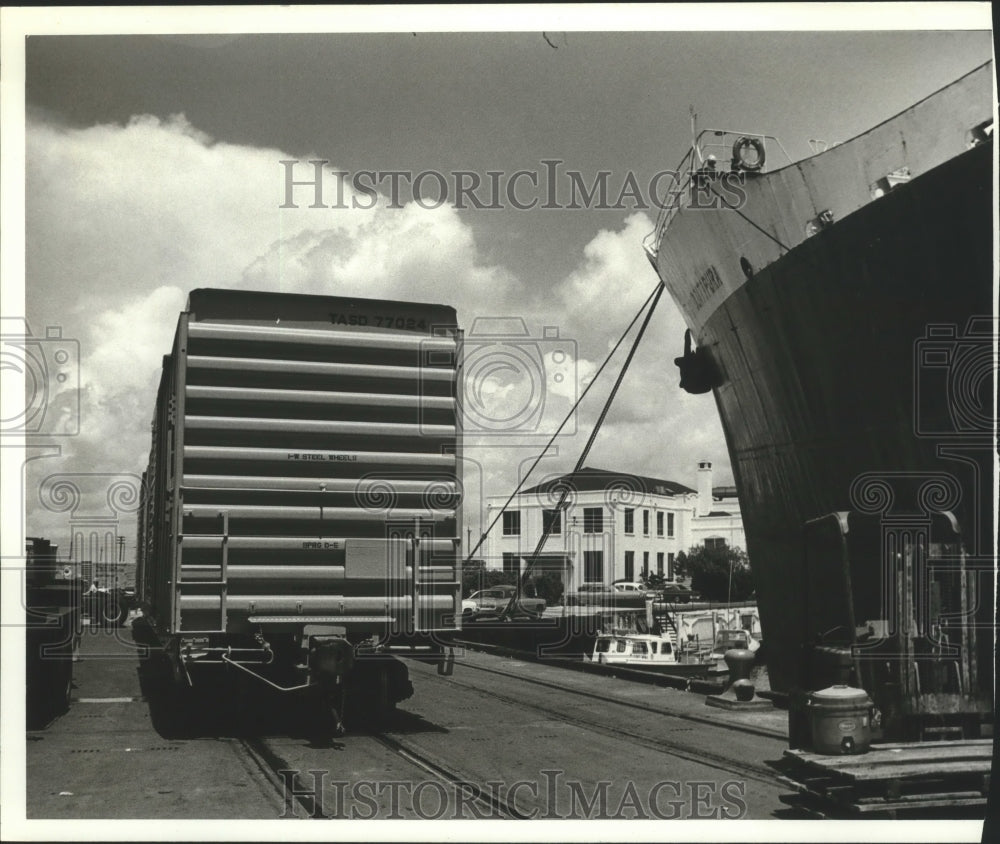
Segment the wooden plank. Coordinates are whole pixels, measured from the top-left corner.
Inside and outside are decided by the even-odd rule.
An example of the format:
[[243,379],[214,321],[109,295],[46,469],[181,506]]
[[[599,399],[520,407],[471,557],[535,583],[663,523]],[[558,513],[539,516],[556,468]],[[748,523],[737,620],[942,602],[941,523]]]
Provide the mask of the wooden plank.
[[809,818],[822,820],[830,817],[830,809],[824,806],[818,805],[815,800],[811,800],[804,795],[798,794],[780,794],[779,799],[788,806],[808,816]]
[[[982,800],[985,796],[977,791],[957,791],[952,792],[900,795],[894,802],[901,804],[932,800]],[[862,797],[853,802],[858,805],[881,805],[887,801],[882,797]]]
[[842,797],[853,797],[856,791],[855,785],[830,785],[822,788],[822,794],[830,798],[839,799]]
[[827,755],[797,750],[785,751],[785,754],[804,762],[832,769],[851,766],[855,761],[863,759],[870,764],[900,765],[915,762],[928,762],[966,760],[975,761],[992,759],[992,747],[988,745],[978,745],[973,747],[956,748],[939,746],[935,748],[908,748],[871,750],[863,754]]
[[976,765],[964,760],[932,764],[922,764],[916,763],[910,766],[876,767],[861,765],[851,768],[840,769],[837,773],[851,780],[867,782],[896,779],[940,778],[950,774],[961,776],[966,775],[980,775],[989,770],[991,760],[981,760]]
[[940,747],[956,748],[971,747],[986,747],[992,749],[992,738],[984,739],[968,739],[948,741],[933,741],[890,743],[878,743],[871,746],[873,750],[918,749]]
[[916,775],[933,774],[942,770],[953,770],[980,773],[989,773],[992,765],[992,754],[971,757],[960,754],[953,754],[928,758],[922,755],[913,756],[898,754],[889,759],[870,753],[836,757],[815,754],[803,755],[788,755],[788,759],[813,775],[842,776],[854,779],[887,778],[901,774],[908,777]]
[[[993,741],[991,737],[982,739],[974,739],[946,741],[897,742],[873,743],[870,752],[903,750],[904,751],[916,751],[928,749],[954,750],[958,749],[963,750],[969,748],[981,748],[991,752]],[[789,749],[784,752],[788,755],[810,757],[817,756],[825,756],[805,749]]]
[[898,801],[875,804],[854,805],[850,806],[851,811],[860,814],[870,814],[882,812],[898,812],[913,811],[937,808],[944,808],[948,809],[982,807],[985,811],[986,798],[980,797],[973,799],[932,799],[908,802]]
[[811,787],[815,785],[821,785],[825,783],[832,783],[836,781],[830,776],[811,776],[809,777],[803,777],[798,781],[807,787]]

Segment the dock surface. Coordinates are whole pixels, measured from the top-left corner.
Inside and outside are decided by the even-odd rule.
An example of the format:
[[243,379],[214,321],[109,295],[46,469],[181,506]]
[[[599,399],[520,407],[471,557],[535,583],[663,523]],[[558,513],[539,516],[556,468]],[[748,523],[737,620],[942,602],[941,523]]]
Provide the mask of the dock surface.
[[193,722],[178,724],[170,712],[155,653],[132,640],[130,629],[84,632],[69,712],[27,735],[26,805],[28,819],[85,819],[474,818],[772,818],[791,812],[780,800],[788,785],[773,767],[787,745],[785,712],[731,713],[704,706],[704,696],[469,650],[458,652],[453,676],[439,676],[432,665],[407,661],[415,692],[379,731],[348,723],[348,735],[335,739],[316,734],[299,699],[237,685],[215,689]]

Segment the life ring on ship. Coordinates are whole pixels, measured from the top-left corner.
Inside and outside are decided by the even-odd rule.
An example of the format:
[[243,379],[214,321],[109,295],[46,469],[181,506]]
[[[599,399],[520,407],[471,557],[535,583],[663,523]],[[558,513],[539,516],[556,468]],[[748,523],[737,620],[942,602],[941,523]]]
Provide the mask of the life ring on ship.
[[[755,172],[762,168],[766,159],[763,141],[759,138],[744,136],[736,140],[732,149],[733,169]],[[747,156],[748,150],[753,150],[752,156]]]

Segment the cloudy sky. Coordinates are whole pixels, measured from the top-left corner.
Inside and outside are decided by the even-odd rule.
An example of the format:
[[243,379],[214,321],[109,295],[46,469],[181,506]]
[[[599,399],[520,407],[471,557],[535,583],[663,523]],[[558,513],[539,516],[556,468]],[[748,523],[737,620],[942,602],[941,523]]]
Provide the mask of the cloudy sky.
[[[495,33],[248,34],[228,36],[30,35],[25,52],[25,311],[35,337],[52,325],[79,345],[79,370],[52,391],[46,426],[68,425],[75,435],[52,438],[60,453],[30,463],[25,491],[28,531],[68,545],[67,513],[38,498],[53,475],[102,472],[104,486],[143,471],[158,372],[189,290],[206,286],[430,301],[454,305],[467,332],[480,317],[522,317],[534,338],[553,326],[572,351],[575,373],[569,389],[550,383],[546,419],[563,414],[657,282],[641,246],[656,217],[646,187],[653,175],[678,164],[690,140],[690,106],[700,125],[776,135],[794,160],[810,154],[809,138],[843,142],[992,57],[989,31],[947,31],[938,18],[931,31],[816,32],[572,32],[540,22],[534,31]],[[680,353],[685,324],[665,295],[587,464],[657,476],[694,486],[696,460],[713,460],[717,484],[733,481],[713,399],[680,392],[673,358]],[[393,204],[384,181],[373,208],[352,208],[352,198],[369,198],[345,184],[345,208],[312,208],[311,188],[295,188],[296,208],[285,208],[285,161],[298,160],[295,179],[309,178],[312,158],[328,160],[327,171],[436,171],[451,188],[457,170],[506,181],[518,170],[537,174],[542,188],[521,179],[520,200],[539,198],[535,208],[519,209],[503,195],[498,208],[435,204],[435,181],[418,204],[408,190]],[[522,463],[538,453],[531,439],[472,447],[468,526],[480,527],[479,494],[509,493]],[[562,174],[557,205],[568,205],[567,171],[577,171],[588,185],[606,170],[611,208],[545,208],[545,177],[555,165]],[[572,467],[613,379],[600,379],[539,478]],[[80,510],[103,511],[103,490],[89,487]],[[134,554],[135,521],[127,515],[120,528]],[[718,7],[699,10],[707,26],[718,26]],[[631,177],[643,190],[614,202]],[[500,403],[511,384],[489,384]],[[669,30],[668,10],[648,25]],[[326,186],[326,205],[335,204],[333,177]],[[854,25],[867,26],[862,7]]]

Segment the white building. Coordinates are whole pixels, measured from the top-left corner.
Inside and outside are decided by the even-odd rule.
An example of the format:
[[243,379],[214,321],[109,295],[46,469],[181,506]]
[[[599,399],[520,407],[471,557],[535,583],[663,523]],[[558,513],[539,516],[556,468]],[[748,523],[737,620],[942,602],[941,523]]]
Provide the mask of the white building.
[[[721,543],[745,547],[738,504],[729,489],[720,489],[718,498],[712,492],[710,462],[699,463],[698,491],[673,481],[593,468],[548,480],[517,495],[489,534],[484,547],[487,566],[517,573],[534,553],[548,521],[553,527],[538,555],[535,570],[559,571],[568,591],[585,583],[610,584],[617,580],[639,580],[643,572],[661,574],[673,581],[676,555],[696,545]],[[487,525],[491,523],[506,501],[505,495],[488,497]],[[563,488],[571,490],[561,512],[556,509]]]
[[746,549],[746,544],[740,507],[735,486],[712,486],[712,464],[706,460],[698,463],[698,497],[695,515],[691,525],[691,547],[704,545],[710,547],[722,545]]

